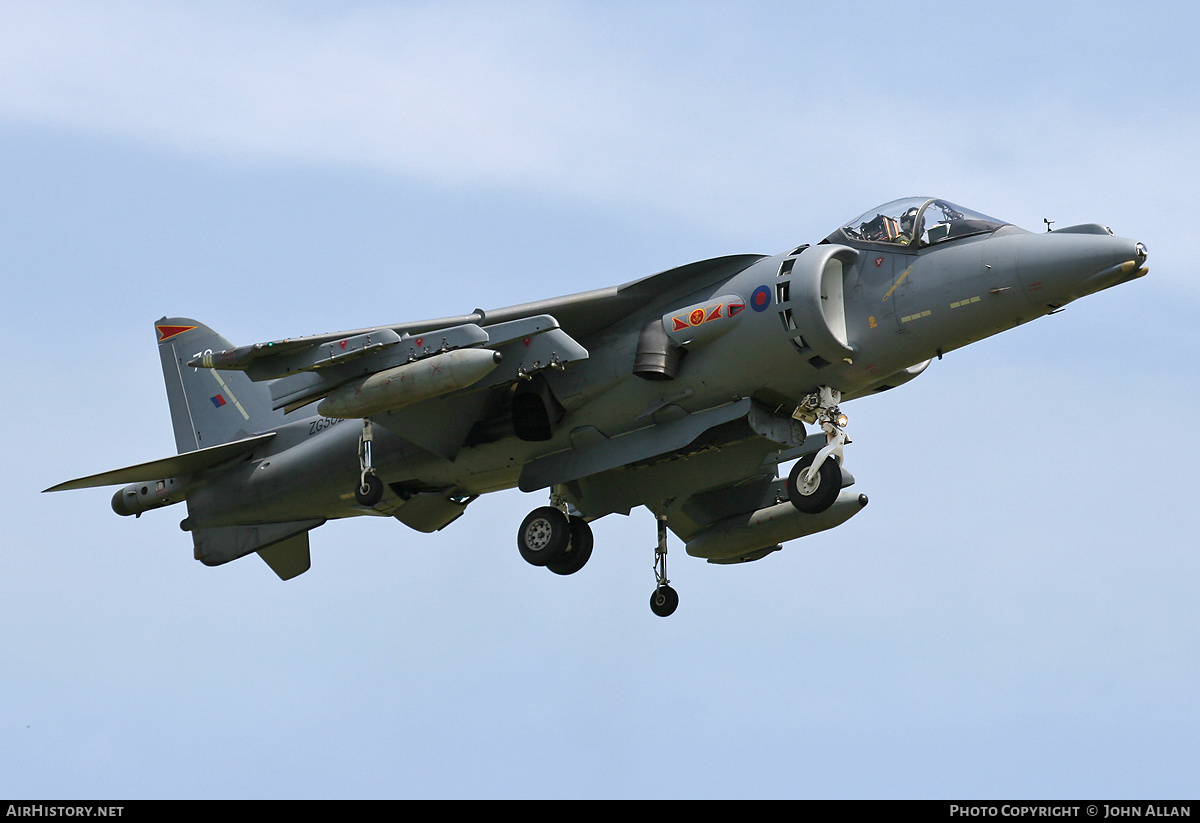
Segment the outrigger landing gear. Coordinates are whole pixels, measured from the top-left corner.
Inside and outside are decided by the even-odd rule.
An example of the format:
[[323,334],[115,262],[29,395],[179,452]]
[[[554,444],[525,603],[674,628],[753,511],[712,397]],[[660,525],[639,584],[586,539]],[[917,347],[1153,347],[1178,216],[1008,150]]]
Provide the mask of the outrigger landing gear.
[[593,544],[593,536],[589,525],[582,517],[570,514],[568,505],[559,487],[555,487],[551,496],[551,505],[537,508],[527,516],[519,529],[517,539],[518,549],[522,557],[532,565],[545,567],[555,574],[569,575],[581,570],[591,556]]
[[360,482],[355,491],[355,499],[360,505],[371,508],[378,504],[382,498],[384,491],[383,482],[376,476],[372,461],[372,425],[369,418],[363,418],[363,431],[360,437],[358,451],[360,470]]
[[666,572],[667,538],[666,518],[662,515],[656,515],[658,540],[655,550],[655,567],[656,587],[650,599],[650,607],[654,614],[661,617],[669,616],[676,610],[679,600],[677,592],[670,587]]
[[844,445],[851,442],[843,430],[848,420],[838,407],[841,396],[840,391],[826,386],[806,397],[793,413],[794,417],[808,423],[818,423],[826,435],[827,443],[819,452],[803,456],[792,469],[787,479],[786,488],[790,502],[801,512],[815,514],[827,510],[836,500],[842,485],[841,465]]

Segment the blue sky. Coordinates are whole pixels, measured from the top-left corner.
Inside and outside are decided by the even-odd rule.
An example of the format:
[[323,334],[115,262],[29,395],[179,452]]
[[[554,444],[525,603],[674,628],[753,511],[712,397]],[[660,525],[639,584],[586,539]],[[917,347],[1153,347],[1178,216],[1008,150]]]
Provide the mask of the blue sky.
[[[0,3],[0,245],[8,394],[0,574],[0,795],[48,797],[1186,797],[1198,792],[1200,625],[1196,609],[1197,283],[1187,259],[1196,243],[1197,14],[1190,4],[1023,3],[950,9],[932,5],[457,3]],[[117,519],[103,490],[41,496],[39,490],[68,478],[167,455],[174,449],[151,324],[161,315],[194,315],[237,343],[453,314],[610,285],[719,253],[775,252],[818,239],[871,205],[912,194],[938,195],[1029,228],[1099,221],[1150,246],[1150,277],[1074,303],[1067,311],[951,354],[901,390],[853,403],[847,463],[872,504],[844,527],[798,541],[761,562],[726,569],[688,558],[674,540],[668,567],[682,604],[669,621],[649,614],[655,525],[646,511],[596,522],[597,549],[585,572],[563,579],[524,565],[513,546],[517,524],[544,497],[511,491],[480,499],[445,532],[425,537],[385,518],[329,524],[312,533],[313,570],[285,585],[254,557],[211,570],[194,561],[178,508]]]

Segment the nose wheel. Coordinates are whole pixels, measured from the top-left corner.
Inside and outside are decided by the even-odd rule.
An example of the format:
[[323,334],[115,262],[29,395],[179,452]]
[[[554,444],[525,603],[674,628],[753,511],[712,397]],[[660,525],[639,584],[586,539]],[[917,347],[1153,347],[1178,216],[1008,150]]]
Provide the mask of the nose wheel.
[[840,490],[842,478],[840,467],[835,460],[825,460],[814,474],[809,471],[818,456],[809,453],[797,461],[789,474],[786,485],[787,496],[795,508],[802,512],[813,514],[824,511],[830,507],[836,499]]

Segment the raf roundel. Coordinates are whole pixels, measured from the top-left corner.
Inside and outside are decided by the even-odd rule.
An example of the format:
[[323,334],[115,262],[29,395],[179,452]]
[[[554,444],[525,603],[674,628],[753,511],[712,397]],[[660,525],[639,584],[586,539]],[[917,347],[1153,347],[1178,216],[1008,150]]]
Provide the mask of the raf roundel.
[[756,311],[760,312],[765,310],[770,306],[771,300],[771,292],[769,286],[763,285],[757,288],[752,294],[750,300],[751,307]]

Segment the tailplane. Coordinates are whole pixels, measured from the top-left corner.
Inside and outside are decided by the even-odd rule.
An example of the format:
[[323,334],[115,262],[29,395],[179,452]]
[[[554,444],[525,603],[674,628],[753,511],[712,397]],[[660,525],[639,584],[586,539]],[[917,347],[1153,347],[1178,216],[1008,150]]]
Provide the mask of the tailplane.
[[191,318],[164,318],[155,323],[161,361],[177,448],[181,453],[223,444],[276,428],[283,422],[283,413],[273,409],[268,383],[254,383],[242,372],[190,367],[186,363],[201,355],[232,348],[231,343],[208,327]]

